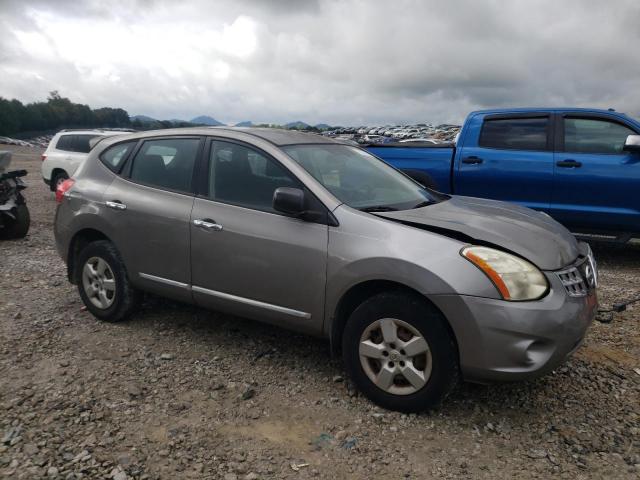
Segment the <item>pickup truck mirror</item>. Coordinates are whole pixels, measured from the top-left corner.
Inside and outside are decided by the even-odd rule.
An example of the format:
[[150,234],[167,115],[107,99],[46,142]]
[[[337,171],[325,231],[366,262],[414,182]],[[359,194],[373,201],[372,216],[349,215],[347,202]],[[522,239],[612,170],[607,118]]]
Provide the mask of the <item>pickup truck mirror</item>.
[[640,135],[628,135],[622,150],[632,153],[640,153]]
[[284,187],[280,187],[275,190],[273,197],[273,206],[274,210],[295,216],[300,215],[305,211],[305,198],[303,190],[296,188]]

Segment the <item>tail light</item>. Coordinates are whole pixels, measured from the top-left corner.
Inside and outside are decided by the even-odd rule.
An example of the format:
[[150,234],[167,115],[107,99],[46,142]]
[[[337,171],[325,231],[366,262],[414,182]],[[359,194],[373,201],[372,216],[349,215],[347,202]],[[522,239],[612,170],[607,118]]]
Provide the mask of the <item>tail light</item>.
[[47,156],[46,152],[45,154],[44,152],[41,156],[41,160],[44,161],[46,160]]
[[75,182],[75,180],[71,178],[67,179],[58,185],[58,186],[55,193],[56,203],[61,203],[66,192],[71,189]]

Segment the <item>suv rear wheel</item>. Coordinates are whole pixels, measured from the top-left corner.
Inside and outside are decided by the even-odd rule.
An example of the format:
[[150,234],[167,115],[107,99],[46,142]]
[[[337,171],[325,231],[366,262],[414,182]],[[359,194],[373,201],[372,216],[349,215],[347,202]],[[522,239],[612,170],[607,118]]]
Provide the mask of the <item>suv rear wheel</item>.
[[435,407],[449,394],[458,381],[457,349],[446,326],[446,321],[437,309],[416,295],[399,292],[377,294],[364,302],[352,313],[345,328],[342,345],[345,367],[349,375],[360,390],[371,400],[384,408],[406,412],[416,412]]
[[111,242],[104,240],[89,243],[80,253],[76,263],[76,276],[79,293],[87,309],[97,318],[111,322],[117,322],[126,319],[135,309],[139,303],[141,294],[130,285],[126,270],[119,254]]
[[56,190],[57,192],[57,187],[62,184],[65,180],[69,178],[69,177],[65,171],[59,171],[52,177],[51,186],[51,190],[55,192]]

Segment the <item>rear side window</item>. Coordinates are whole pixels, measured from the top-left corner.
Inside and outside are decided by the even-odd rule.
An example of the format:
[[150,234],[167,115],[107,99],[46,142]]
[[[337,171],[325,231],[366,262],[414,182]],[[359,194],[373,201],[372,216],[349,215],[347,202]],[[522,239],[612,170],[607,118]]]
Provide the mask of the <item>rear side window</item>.
[[94,138],[98,137],[98,135],[74,135],[74,140],[73,145],[74,151],[82,153],[88,153],[91,149],[90,144],[90,140]]
[[485,120],[480,135],[479,145],[483,147],[501,149],[536,150],[543,150],[547,149],[547,134],[549,119],[545,117],[537,118],[517,118],[505,119],[507,118]]
[[130,178],[134,181],[156,187],[188,193],[192,191],[192,177],[200,140],[196,138],[175,138],[171,139],[162,139],[145,141],[133,160]]
[[60,136],[56,144],[56,149],[58,150],[69,151],[73,151],[73,135],[64,135]]
[[56,149],[66,151],[82,153],[88,153],[90,150],[90,140],[99,136],[100,135],[88,135],[86,134],[78,135],[72,134],[74,135],[61,135],[56,144]]
[[129,154],[134,148],[138,141],[132,141],[114,145],[103,152],[100,156],[102,163],[114,172],[118,172]]
[[623,151],[623,146],[628,135],[634,135],[637,133],[627,127],[614,122],[598,119],[565,118],[564,123],[564,150],[568,152],[585,153],[612,154],[621,154]]

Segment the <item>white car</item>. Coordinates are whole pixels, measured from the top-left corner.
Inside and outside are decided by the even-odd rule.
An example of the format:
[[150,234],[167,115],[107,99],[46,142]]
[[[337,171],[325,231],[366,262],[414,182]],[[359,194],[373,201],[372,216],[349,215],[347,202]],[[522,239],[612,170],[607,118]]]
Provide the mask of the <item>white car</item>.
[[131,132],[126,130],[115,130],[88,129],[84,130],[63,130],[57,133],[52,139],[42,157],[43,162],[41,169],[43,179],[46,184],[50,186],[51,190],[55,191],[58,185],[73,175],[77,169],[86,158],[92,146],[89,141],[98,137],[104,137],[127,133]]

